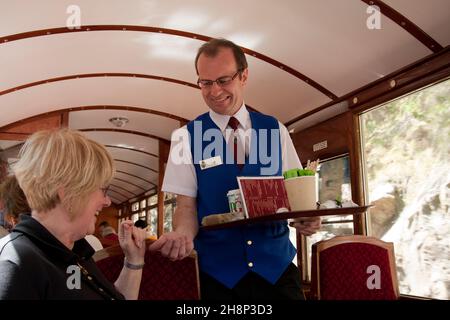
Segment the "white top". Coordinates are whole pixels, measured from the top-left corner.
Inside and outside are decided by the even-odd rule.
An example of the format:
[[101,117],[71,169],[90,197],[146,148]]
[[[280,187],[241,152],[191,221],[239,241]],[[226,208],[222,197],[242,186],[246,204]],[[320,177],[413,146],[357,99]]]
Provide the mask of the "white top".
[[86,235],[85,238],[91,246],[95,251],[98,251],[103,249],[103,246],[99,239],[96,236],[92,235]]
[[[162,191],[177,194],[193,197],[197,197],[197,181],[195,169],[193,164],[188,131],[186,125],[172,132],[171,144],[171,148],[163,182]],[[292,169],[298,168],[302,168],[301,164],[287,129],[281,122],[278,122],[280,129],[282,160],[282,172]],[[212,120],[222,132],[226,140],[229,141],[230,135],[233,135],[233,130],[227,125],[231,116],[219,114],[210,109],[209,114]],[[238,133],[240,141],[244,141],[244,130],[251,129],[251,122],[250,115],[244,104],[234,116],[239,122]],[[251,136],[247,135],[246,153],[248,156]]]

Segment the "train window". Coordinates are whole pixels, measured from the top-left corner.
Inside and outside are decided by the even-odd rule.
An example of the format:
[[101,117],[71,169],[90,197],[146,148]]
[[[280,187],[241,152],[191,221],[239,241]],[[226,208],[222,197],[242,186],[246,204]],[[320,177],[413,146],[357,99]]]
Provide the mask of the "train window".
[[167,199],[164,203],[164,233],[172,231],[172,217],[176,207],[176,196],[174,195],[170,195],[168,201]]
[[369,210],[368,221],[368,234],[394,243],[400,290],[401,294],[406,294],[443,299],[450,299],[449,285],[450,281],[450,248],[448,244],[450,240],[450,221],[449,217],[450,195],[450,143],[450,80],[446,80],[383,105],[365,113],[360,116],[364,162],[366,202],[375,205]]
[[151,234],[156,235],[157,235],[157,226],[158,212],[158,208],[156,207],[149,210],[148,211],[147,218],[147,222],[150,227],[150,230]]
[[164,200],[166,201],[176,198],[176,195],[171,193],[164,193]]
[[[318,168],[319,184],[319,202],[323,203],[327,201],[332,201],[336,200],[343,201],[348,201],[352,199],[350,177],[349,157],[347,154],[327,160],[321,161]],[[311,248],[313,244],[319,241],[329,239],[338,235],[350,235],[354,233],[353,224],[353,215],[346,216],[327,216],[322,218],[322,229],[310,237],[306,237],[306,266],[304,266],[303,279],[310,282],[311,269]]]
[[136,202],[132,204],[132,211],[134,212],[139,210],[139,202]]
[[158,195],[156,194],[152,196],[147,199],[147,203],[149,207],[150,206],[157,204],[158,200]]

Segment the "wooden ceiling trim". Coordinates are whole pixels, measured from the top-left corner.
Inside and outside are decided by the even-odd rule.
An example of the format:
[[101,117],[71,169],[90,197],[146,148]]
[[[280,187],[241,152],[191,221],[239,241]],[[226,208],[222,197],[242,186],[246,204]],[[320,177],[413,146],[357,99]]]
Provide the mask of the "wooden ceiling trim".
[[261,54],[249,49],[243,48],[244,52],[254,57],[264,61],[271,64],[303,81],[331,99],[333,100],[338,99],[338,96],[333,93],[315,81],[305,75],[290,67],[276,60],[262,54]]
[[[146,195],[150,192],[150,191],[156,189],[156,187],[153,187],[149,189],[140,194],[135,197],[128,199],[128,200],[121,203],[118,205],[122,206],[129,203],[135,202],[139,200],[140,201],[145,195],[145,197],[149,197],[156,194],[156,193]],[[131,215],[131,213],[128,214]]]
[[125,160],[118,159],[114,159],[114,161],[120,162],[133,165],[140,167],[153,172],[158,173],[158,171],[154,169],[137,163]]
[[122,197],[126,199],[129,199],[130,197],[123,194],[115,190],[111,189],[109,189],[108,192],[113,192]]
[[436,53],[431,54],[417,61],[399,69],[379,79],[350,92],[342,96],[336,101],[332,101],[327,103],[286,122],[285,125],[289,126],[313,114],[323,110],[336,104],[347,100],[349,108],[353,108],[358,106],[369,99],[373,99],[390,91],[399,85],[398,80],[403,79],[399,82],[407,82],[416,81],[425,76],[431,72],[437,72],[439,69],[447,67],[450,63],[450,46],[448,46]]
[[23,145],[24,143],[23,141],[18,144],[8,147],[4,149],[1,149],[0,147],[0,152],[8,152],[16,148],[18,152]]
[[116,202],[115,205],[121,205],[119,204],[123,203],[123,201],[119,199],[118,199],[115,197],[111,195],[108,195],[108,197],[112,200],[114,201],[112,202]]
[[378,6],[382,14],[390,19],[398,25],[409,33],[430,50],[434,53],[441,51],[444,47],[418,26],[399,12],[387,4],[380,0],[360,0],[362,1],[370,6]]
[[46,115],[37,120],[31,121],[24,121],[17,123],[13,126],[8,126],[8,128],[4,127],[0,129],[0,132],[5,132],[21,134],[31,134],[39,130],[48,130],[62,127],[63,119],[62,114]]
[[91,106],[83,106],[65,109],[61,110],[72,112],[84,111],[89,110],[122,110],[129,111],[138,112],[157,115],[159,116],[168,118],[173,120],[190,122],[189,120],[179,116],[169,113],[160,111],[153,109],[138,107],[130,106],[108,105],[93,105]]
[[129,176],[133,177],[137,179],[139,179],[145,182],[153,185],[156,186],[156,184],[150,181],[143,178],[129,173],[124,171],[118,170],[115,171],[118,173],[120,173],[125,174]]
[[[173,29],[146,26],[126,25],[90,25],[86,26],[82,26],[78,29],[71,29],[64,27],[37,30],[0,37],[0,45],[6,43],[19,40],[43,36],[48,36],[57,34],[81,32],[106,31],[137,31],[171,35],[204,41],[208,41],[213,38],[204,35]],[[245,53],[270,64],[286,72],[303,81],[331,99],[335,99],[339,98],[335,94],[307,76],[296,70],[274,59],[253,50],[243,47],[241,47]]]
[[144,151],[138,149],[130,148],[119,146],[109,145],[105,145],[106,148],[115,148],[130,151],[142,153],[156,158],[159,158],[159,156],[155,154]]
[[117,185],[110,183],[110,187],[118,188],[119,189],[129,193],[133,195],[131,196],[134,197],[138,194],[135,194],[135,193],[128,190]]
[[446,63],[442,64],[441,62],[437,61],[427,63],[423,68],[419,68],[407,71],[399,75],[391,77],[386,77],[385,81],[378,83],[367,90],[360,92],[359,94],[352,97],[349,106],[352,109],[362,106],[366,106],[369,102],[374,100],[379,97],[392,91],[400,90],[403,87],[409,84],[417,81],[430,75],[436,75],[443,71],[445,73],[450,67],[450,51],[448,51],[446,55]]
[[[157,110],[131,106],[107,105],[92,105],[90,106],[85,106],[66,108],[40,114],[19,120],[1,127],[0,128],[0,132],[8,131],[10,129],[22,124],[35,121],[39,121],[48,117],[52,117],[58,115],[62,117],[69,112],[75,112],[93,110],[120,110],[153,114],[175,120],[185,123],[189,122],[189,120],[167,112],[162,112]],[[158,157],[150,153],[147,154],[152,155]],[[137,151],[139,150],[133,149]]]
[[130,182],[126,180],[121,179],[116,177],[114,177],[113,180],[121,181],[121,182],[129,184],[140,189],[145,191],[145,189],[140,186]]
[[19,122],[15,122],[12,124],[4,126],[0,128],[0,139],[5,140],[24,140],[30,135],[38,131],[43,130],[49,130],[64,127],[64,116],[68,112],[62,112],[58,114],[47,115],[49,114],[42,115],[41,117]]
[[161,137],[147,133],[136,131],[122,129],[108,128],[87,128],[83,129],[78,129],[78,131],[87,132],[116,132],[130,134],[138,135],[157,140],[161,140],[170,143],[170,141]]
[[15,87],[1,91],[0,92],[0,96],[28,88],[40,85],[56,82],[70,80],[74,79],[104,77],[124,77],[139,78],[150,79],[154,80],[165,81],[178,84],[191,87],[196,89],[200,88],[195,84],[180,80],[161,76],[147,74],[125,73],[91,73],[89,74],[77,74],[41,80],[29,83]]
[[13,133],[4,132],[0,132],[0,140],[13,140],[22,141],[26,140],[29,136],[29,134]]
[[450,64],[440,68],[421,77],[413,81],[402,81],[403,79],[400,80],[398,85],[397,85],[389,91],[381,94],[368,100],[364,103],[358,103],[350,107],[351,111],[355,114],[359,114],[368,111],[374,107],[378,106],[395,99],[409,94],[414,91],[422,89],[427,86],[444,81],[450,79]]

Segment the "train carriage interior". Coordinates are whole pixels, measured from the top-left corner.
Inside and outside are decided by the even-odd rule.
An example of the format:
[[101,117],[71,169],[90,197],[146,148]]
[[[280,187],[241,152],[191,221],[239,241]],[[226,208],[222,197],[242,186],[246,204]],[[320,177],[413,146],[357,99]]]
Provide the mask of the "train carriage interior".
[[395,283],[390,299],[450,299],[450,4],[447,0],[281,0],[212,1],[150,0],[36,0],[2,1],[0,8],[0,183],[11,174],[25,140],[37,130],[70,128],[105,146],[114,159],[116,171],[107,193],[112,205],[100,212],[97,222],[106,221],[117,230],[120,223],[127,219],[145,221],[152,242],[171,230],[178,196],[161,190],[169,154],[172,133],[209,110],[203,99],[194,62],[199,46],[216,37],[231,40],[243,49],[248,63],[248,79],[244,88],[246,108],[255,112],[273,116],[286,127],[303,168],[317,159],[317,202],[330,208],[342,208],[343,203],[365,208],[361,212],[347,211],[323,216],[320,230],[308,237],[290,227],[290,239],[298,252],[292,262],[297,265],[305,299],[318,299],[317,290],[326,298],[325,287],[318,280],[332,282],[342,274],[320,276],[322,265],[325,269],[327,255],[321,250],[318,258],[315,247],[337,237],[362,236],[393,244],[393,252],[385,266]]

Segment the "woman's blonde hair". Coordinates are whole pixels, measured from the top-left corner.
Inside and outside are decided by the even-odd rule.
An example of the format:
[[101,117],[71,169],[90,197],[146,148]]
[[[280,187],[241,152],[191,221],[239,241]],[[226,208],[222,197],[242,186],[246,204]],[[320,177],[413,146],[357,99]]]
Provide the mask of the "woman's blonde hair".
[[[19,160],[13,168],[18,181],[27,198],[30,208],[39,212],[43,212],[53,209],[60,203],[68,210],[70,214],[81,209],[86,203],[87,197],[90,193],[109,184],[114,174],[114,161],[104,146],[84,136],[79,132],[68,129],[60,129],[49,131],[40,131],[30,136],[21,149],[19,155]],[[64,191],[64,196],[61,200],[57,192],[62,187]]]

